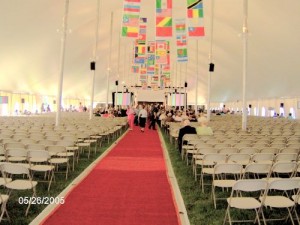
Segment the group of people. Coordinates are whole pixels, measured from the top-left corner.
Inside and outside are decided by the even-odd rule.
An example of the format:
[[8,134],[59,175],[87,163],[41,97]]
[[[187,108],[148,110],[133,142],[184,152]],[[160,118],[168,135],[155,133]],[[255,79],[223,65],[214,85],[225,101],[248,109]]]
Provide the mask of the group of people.
[[141,132],[145,132],[145,128],[147,123],[147,119],[149,119],[149,124],[148,128],[151,129],[156,130],[157,115],[158,109],[157,107],[152,105],[148,106],[144,105],[139,105],[139,106],[135,108],[132,106],[128,106],[126,113],[128,117],[129,130],[133,130],[134,126],[135,125],[140,127]]

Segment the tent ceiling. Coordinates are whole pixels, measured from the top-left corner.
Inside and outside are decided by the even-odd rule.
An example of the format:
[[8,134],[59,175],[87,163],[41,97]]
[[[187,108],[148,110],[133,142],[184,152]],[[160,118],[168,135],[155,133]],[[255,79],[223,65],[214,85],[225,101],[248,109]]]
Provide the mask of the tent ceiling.
[[[60,60],[61,31],[64,8],[64,0],[0,0],[0,27],[1,31],[0,40],[1,45],[0,58],[0,90],[9,90],[17,92],[37,93],[51,95],[57,95]],[[247,89],[247,98],[252,99],[300,96],[299,92],[300,75],[300,64],[297,56],[300,52],[300,12],[300,0],[287,0],[284,5],[281,0],[249,0],[249,49]],[[243,0],[215,0],[215,7],[213,49],[213,57],[215,65],[215,71],[212,76],[211,101],[230,101],[241,100],[242,92],[242,39],[240,35],[242,28],[242,18]],[[66,54],[64,70],[63,96],[89,98],[91,90],[92,73],[89,69],[89,62],[93,60],[96,20],[97,0],[70,0],[68,23],[69,31],[67,35]],[[129,74],[129,64],[132,52],[132,40],[123,38],[119,39],[122,9],[122,0],[102,0],[101,25],[99,38],[95,95],[95,99],[99,101],[106,101],[106,76],[109,56],[110,26],[110,14],[114,13],[112,45],[112,73],[110,77],[110,90],[115,90],[115,80],[123,81],[127,84],[133,85],[137,82],[137,78]],[[196,62],[196,40],[189,40],[189,61],[187,65],[181,64],[182,85],[186,77],[188,84],[189,102],[194,102],[197,65],[199,69],[199,86],[198,90],[199,102],[205,102],[207,95],[208,58],[210,26],[210,1],[204,0],[205,13],[206,37],[199,40],[199,63]],[[154,1],[142,0],[141,16],[150,18],[148,34],[149,40],[154,38]],[[173,0],[174,18],[181,18],[185,16],[185,0]],[[177,66],[177,84],[179,84],[179,76],[180,66]],[[117,53],[120,39],[120,59]],[[175,83],[175,72],[172,79]],[[172,64],[173,72],[176,66]]]

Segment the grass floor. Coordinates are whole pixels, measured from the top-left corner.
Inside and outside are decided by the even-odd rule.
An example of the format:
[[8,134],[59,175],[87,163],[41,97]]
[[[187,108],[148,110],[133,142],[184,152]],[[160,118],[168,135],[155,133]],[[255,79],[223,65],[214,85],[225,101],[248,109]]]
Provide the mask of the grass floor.
[[[174,144],[170,143],[169,137],[162,129],[161,131],[164,139],[170,158],[178,183],[187,211],[190,222],[191,225],[222,225],[224,220],[225,212],[227,207],[227,203],[225,199],[217,200],[217,209],[215,209],[213,205],[213,201],[211,195],[211,186],[205,186],[204,194],[201,192],[199,179],[195,181],[191,165],[187,165],[185,161],[182,160],[180,155]],[[252,211],[246,211],[232,210],[232,219],[241,220],[251,220],[255,218],[255,213]],[[270,215],[272,218],[280,216],[287,216],[287,210],[280,210],[273,212],[269,211],[265,212],[265,215],[268,219]],[[230,195],[230,192],[222,192],[220,188],[218,192],[218,197],[225,198]],[[276,224],[287,225],[292,223],[289,221],[275,221],[273,222],[268,222],[268,224]],[[211,180],[206,180],[207,183],[211,182]],[[244,224],[246,223],[233,223],[236,224]],[[248,224],[253,224],[253,222],[249,222]]]
[[[75,171],[70,171],[67,181],[65,178],[65,174],[55,174],[55,182],[51,183],[51,188],[49,192],[47,191],[48,183],[38,183],[37,188],[36,186],[37,197],[53,197],[57,196],[78,176],[82,173],[85,168],[86,168],[94,161],[112,145],[116,141],[114,140],[109,142],[111,143],[103,142],[102,147],[98,149],[96,154],[92,151],[89,160],[86,153],[80,155],[79,163],[75,165]],[[10,224],[7,220],[2,220],[1,224],[20,225],[27,225],[48,205],[44,204],[37,204],[31,205],[29,212],[27,217],[25,217],[25,213],[27,205],[19,203],[20,197],[32,197],[32,191],[20,191],[18,192],[14,191],[10,197],[9,202],[8,200],[7,209],[11,220]],[[6,193],[6,190],[2,189],[0,193]]]

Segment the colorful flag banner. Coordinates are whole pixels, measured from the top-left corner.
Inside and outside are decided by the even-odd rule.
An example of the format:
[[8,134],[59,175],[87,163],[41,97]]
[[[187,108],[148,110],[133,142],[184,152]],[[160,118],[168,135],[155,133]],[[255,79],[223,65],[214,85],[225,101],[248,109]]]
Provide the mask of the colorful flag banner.
[[169,41],[163,40],[157,40],[156,43],[156,64],[168,64],[170,60],[170,50]]
[[134,63],[137,64],[145,64],[146,56],[146,38],[147,18],[140,18],[139,33],[138,37],[135,42],[135,46]]
[[151,76],[155,75],[154,74],[155,68],[155,45],[156,45],[155,41],[150,41],[148,42],[147,51],[147,74]]
[[132,74],[140,74],[140,65],[132,65],[131,70]]
[[188,33],[189,37],[200,37],[205,36],[204,24],[203,13],[203,0],[187,0],[187,8],[188,28]]
[[187,43],[186,26],[185,19],[178,19],[175,21],[175,25],[176,29],[175,28],[176,34],[176,42],[177,60],[179,62],[186,62],[188,61],[187,50]]
[[136,38],[138,37],[139,29],[140,8],[140,0],[124,0],[123,7],[123,11],[122,30],[122,36],[125,37],[129,37]]
[[171,38],[172,36],[172,0],[156,0],[156,38]]

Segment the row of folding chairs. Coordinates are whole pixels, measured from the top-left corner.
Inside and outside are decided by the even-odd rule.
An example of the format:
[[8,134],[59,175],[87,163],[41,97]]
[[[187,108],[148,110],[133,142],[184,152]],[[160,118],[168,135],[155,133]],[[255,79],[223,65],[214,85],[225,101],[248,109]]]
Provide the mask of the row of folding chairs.
[[[246,167],[250,164],[259,164],[257,163],[263,164],[274,165],[277,163],[286,163],[289,165],[298,165],[299,163],[297,154],[279,154],[275,156],[269,153],[257,153],[252,156],[247,154],[228,154],[230,155],[215,153],[209,153],[200,156],[199,158],[194,158],[193,164],[193,171],[196,181],[198,178],[198,176],[202,174],[204,168],[211,168],[215,165],[221,163],[239,164]],[[199,175],[198,170],[201,170]]]
[[[297,224],[300,224],[299,217],[297,213],[296,206],[300,203],[299,200],[300,180],[298,179],[286,178],[288,179],[278,179],[270,181],[258,179],[240,180],[234,182],[230,196],[227,199],[227,208],[226,210],[223,224],[237,222],[249,222],[261,224],[261,220],[265,224],[270,221],[276,222],[277,225],[289,221],[289,224],[295,225],[295,219]],[[254,218],[250,219],[237,220],[232,212],[233,209],[241,211],[249,210],[253,210],[255,214]],[[281,212],[286,209],[286,213]],[[268,217],[264,216],[267,212]]]

